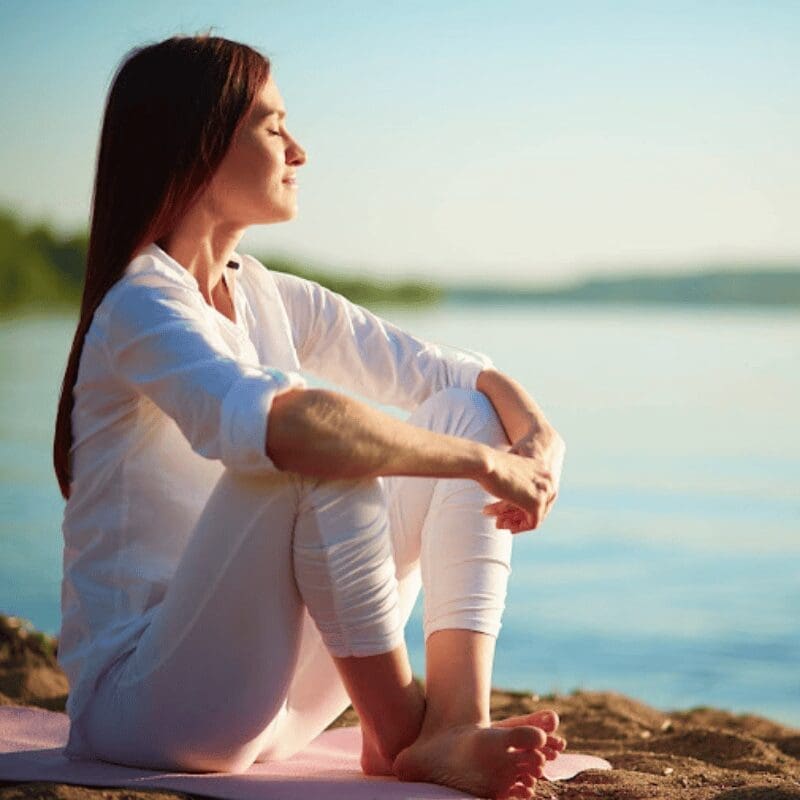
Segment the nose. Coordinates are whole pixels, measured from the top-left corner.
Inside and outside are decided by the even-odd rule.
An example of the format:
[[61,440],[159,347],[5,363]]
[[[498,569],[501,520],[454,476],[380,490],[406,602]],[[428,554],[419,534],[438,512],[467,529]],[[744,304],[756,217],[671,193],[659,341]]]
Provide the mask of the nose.
[[305,151],[294,138],[290,136],[289,139],[290,140],[289,145],[286,149],[286,160],[288,164],[295,166],[299,166],[305,163],[307,159]]

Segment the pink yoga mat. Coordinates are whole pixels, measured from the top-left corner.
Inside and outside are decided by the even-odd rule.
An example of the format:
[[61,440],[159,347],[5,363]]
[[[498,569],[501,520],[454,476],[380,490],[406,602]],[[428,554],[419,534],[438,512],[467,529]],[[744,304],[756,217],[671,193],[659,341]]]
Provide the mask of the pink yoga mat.
[[[0,781],[41,781],[83,785],[170,789],[231,800],[307,800],[311,797],[327,800],[440,800],[471,797],[466,793],[436,784],[399,781],[393,777],[364,776],[359,765],[362,738],[360,727],[337,728],[323,732],[305,750],[286,760],[253,764],[245,773],[181,773],[145,770],[98,761],[73,761],[63,756],[62,750],[67,740],[69,720],[66,714],[33,707],[0,706]],[[587,769],[610,769],[611,765],[605,759],[575,753],[565,754],[546,764],[545,777],[551,780],[567,779]]]

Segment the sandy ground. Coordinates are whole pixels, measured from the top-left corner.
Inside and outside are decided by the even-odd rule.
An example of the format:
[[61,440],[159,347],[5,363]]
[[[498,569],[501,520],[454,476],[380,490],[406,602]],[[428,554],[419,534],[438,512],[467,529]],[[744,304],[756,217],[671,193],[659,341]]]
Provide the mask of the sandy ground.
[[[800,731],[759,716],[734,714],[710,707],[665,713],[619,693],[582,691],[570,694],[532,697],[528,694],[492,689],[492,719],[498,719],[542,708],[554,708],[561,716],[560,732],[568,739],[568,749],[605,757],[615,768],[611,771],[588,771],[567,782],[537,784],[537,798],[640,800],[644,798],[703,800],[800,800]],[[63,712],[69,687],[54,658],[58,641],[33,630],[26,621],[0,615],[0,704],[29,704]],[[85,787],[47,783],[14,784],[0,781],[0,800],[23,798],[61,798],[71,800],[162,800],[191,797],[185,793]],[[329,727],[358,724],[357,716],[351,707]]]

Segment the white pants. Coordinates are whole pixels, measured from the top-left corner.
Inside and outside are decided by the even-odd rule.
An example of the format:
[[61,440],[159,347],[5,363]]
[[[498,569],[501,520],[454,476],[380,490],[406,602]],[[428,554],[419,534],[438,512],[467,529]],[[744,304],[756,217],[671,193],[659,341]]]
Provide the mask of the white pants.
[[[399,646],[422,584],[424,588],[424,636],[443,628],[471,629],[498,636],[510,572],[512,533],[494,528],[495,518],[481,514],[482,505],[495,499],[473,480],[395,476],[361,480],[327,480],[286,472],[253,478],[226,471],[213,491],[177,567],[164,600],[132,652],[104,675],[86,710],[86,734],[97,758],[127,765],[185,771],[244,771],[255,761],[289,758],[325,730],[351,703],[331,656],[375,655]],[[508,440],[490,401],[479,391],[449,388],[426,399],[407,420],[414,425],[508,449]]]

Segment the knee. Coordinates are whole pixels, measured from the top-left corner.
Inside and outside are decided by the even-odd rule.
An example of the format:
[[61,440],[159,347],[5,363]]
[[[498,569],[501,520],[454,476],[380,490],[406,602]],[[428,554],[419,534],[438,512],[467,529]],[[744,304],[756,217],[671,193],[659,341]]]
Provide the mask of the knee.
[[433,394],[420,404],[408,419],[409,422],[435,431],[472,439],[496,447],[509,444],[505,431],[495,409],[488,397],[480,390],[457,387],[448,387]]
[[[301,476],[301,483],[299,491],[299,507],[298,528],[302,529],[311,518],[315,521],[314,528],[322,524],[334,538],[327,537],[328,542],[337,541],[341,538],[350,538],[360,530],[363,525],[372,524],[381,517],[385,516],[386,502],[385,488],[381,477],[359,478],[322,478],[314,476]],[[354,526],[346,521],[361,523]]]

